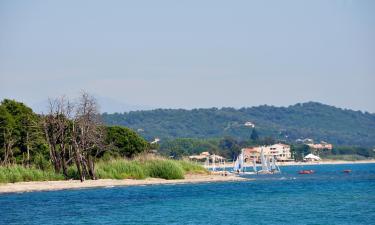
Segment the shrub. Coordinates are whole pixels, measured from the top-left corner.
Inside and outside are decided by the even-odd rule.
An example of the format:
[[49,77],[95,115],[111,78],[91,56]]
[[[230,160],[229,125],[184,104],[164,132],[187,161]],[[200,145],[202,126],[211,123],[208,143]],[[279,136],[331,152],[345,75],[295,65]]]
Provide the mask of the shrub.
[[51,168],[52,166],[51,167],[51,162],[47,159],[46,159],[44,155],[40,153],[39,153],[37,154],[36,154],[33,161],[34,161],[34,165],[37,166],[35,167],[41,170],[47,170]]
[[184,171],[180,165],[174,161],[170,160],[164,160],[156,159],[158,160],[154,160],[146,161],[145,163],[146,169],[150,177],[160,178],[167,179],[183,179],[184,177]]
[[73,166],[71,166],[67,168],[67,178],[70,179],[74,179],[79,180],[80,178],[79,173],[78,175],[78,171],[75,165]]
[[144,171],[139,162],[135,161],[121,160],[113,160],[109,161],[102,161],[97,163],[96,167],[96,171],[98,178],[103,179],[107,178],[112,179],[125,179],[129,178],[138,179],[142,179],[146,178]]

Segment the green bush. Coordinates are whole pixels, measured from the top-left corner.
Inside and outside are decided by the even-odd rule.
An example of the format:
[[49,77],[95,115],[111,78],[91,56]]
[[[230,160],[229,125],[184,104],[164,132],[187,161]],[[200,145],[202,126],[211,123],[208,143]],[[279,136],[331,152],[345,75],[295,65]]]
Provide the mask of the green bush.
[[79,180],[80,178],[79,174],[78,173],[77,167],[74,165],[75,166],[71,166],[67,168],[67,177],[68,179],[72,179]]
[[96,168],[96,173],[98,177],[98,178],[103,179],[107,178],[108,179],[142,179],[146,178],[146,176],[144,172],[144,169],[142,168],[140,163],[136,161],[120,160],[112,160],[110,161],[102,161],[97,163]]
[[171,160],[165,160],[155,159],[157,160],[153,160],[147,161],[145,163],[146,169],[150,177],[160,178],[167,179],[183,179],[184,177],[184,171],[180,165],[176,162]]
[[36,154],[33,161],[34,161],[34,165],[37,166],[35,167],[41,170],[47,170],[51,168],[52,168],[51,163],[48,159],[46,159],[44,155],[40,153]]

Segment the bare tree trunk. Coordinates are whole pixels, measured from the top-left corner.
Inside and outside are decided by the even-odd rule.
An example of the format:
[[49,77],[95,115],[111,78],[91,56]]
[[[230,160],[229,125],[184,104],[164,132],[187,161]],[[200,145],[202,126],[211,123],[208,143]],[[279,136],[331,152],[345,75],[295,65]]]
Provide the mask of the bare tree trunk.
[[55,172],[58,173],[60,173],[61,169],[61,164],[59,155],[56,150],[56,147],[54,146],[50,149],[52,149],[52,155],[54,163]]
[[66,153],[65,145],[61,148],[63,148],[61,154],[61,156],[62,170],[65,177],[66,179],[68,176],[67,169],[66,156],[67,158]]
[[85,176],[81,167],[81,161],[79,155],[79,154],[77,151],[75,152],[76,156],[75,158],[77,170],[79,175],[80,179],[81,182],[85,181]]
[[82,183],[85,179],[84,169],[82,165],[82,158],[81,154],[79,150],[79,145],[77,141],[77,130],[75,122],[73,121],[72,131],[73,137],[72,136],[74,146],[73,148],[75,161],[77,169],[81,181]]
[[94,162],[92,156],[88,155],[88,161],[89,173],[92,179],[95,180],[97,179],[95,171]]
[[81,160],[80,158],[81,162],[82,172],[84,177],[87,178],[85,177],[90,176],[88,169],[87,163],[85,158],[81,152]]

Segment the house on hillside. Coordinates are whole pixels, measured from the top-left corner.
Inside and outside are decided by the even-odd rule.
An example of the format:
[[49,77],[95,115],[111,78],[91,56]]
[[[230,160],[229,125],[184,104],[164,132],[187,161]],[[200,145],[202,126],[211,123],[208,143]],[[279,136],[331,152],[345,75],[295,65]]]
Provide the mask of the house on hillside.
[[308,146],[312,149],[320,151],[323,150],[331,150],[333,149],[333,145],[326,142],[324,142],[322,141],[321,143],[317,144],[308,144]]
[[244,126],[254,128],[255,126],[255,124],[249,121],[248,121],[246,122],[245,122]]
[[314,153],[314,154],[319,156],[321,152],[326,151],[331,151],[333,149],[333,145],[323,141],[320,141],[322,142],[317,144],[311,143],[313,144],[308,144],[308,146],[309,146],[312,153]]

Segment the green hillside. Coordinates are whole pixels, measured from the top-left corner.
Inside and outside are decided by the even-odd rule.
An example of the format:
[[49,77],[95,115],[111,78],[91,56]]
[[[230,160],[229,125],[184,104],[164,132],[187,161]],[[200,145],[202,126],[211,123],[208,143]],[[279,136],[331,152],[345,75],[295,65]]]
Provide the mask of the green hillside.
[[257,130],[260,136],[270,136],[278,140],[293,142],[299,138],[311,138],[317,141],[327,141],[337,145],[375,146],[375,114],[365,112],[342,109],[314,102],[308,102],[287,107],[261,106],[237,109],[231,108],[216,108],[187,110],[181,109],[160,109],[145,111],[138,111],[126,113],[103,114],[104,122],[109,125],[122,125],[132,128],[137,131],[146,138],[150,140],[155,137],[166,138],[175,138],[179,137],[190,138],[209,138],[231,136],[244,140],[249,139],[252,128],[244,126],[245,122],[249,121],[255,124]]

